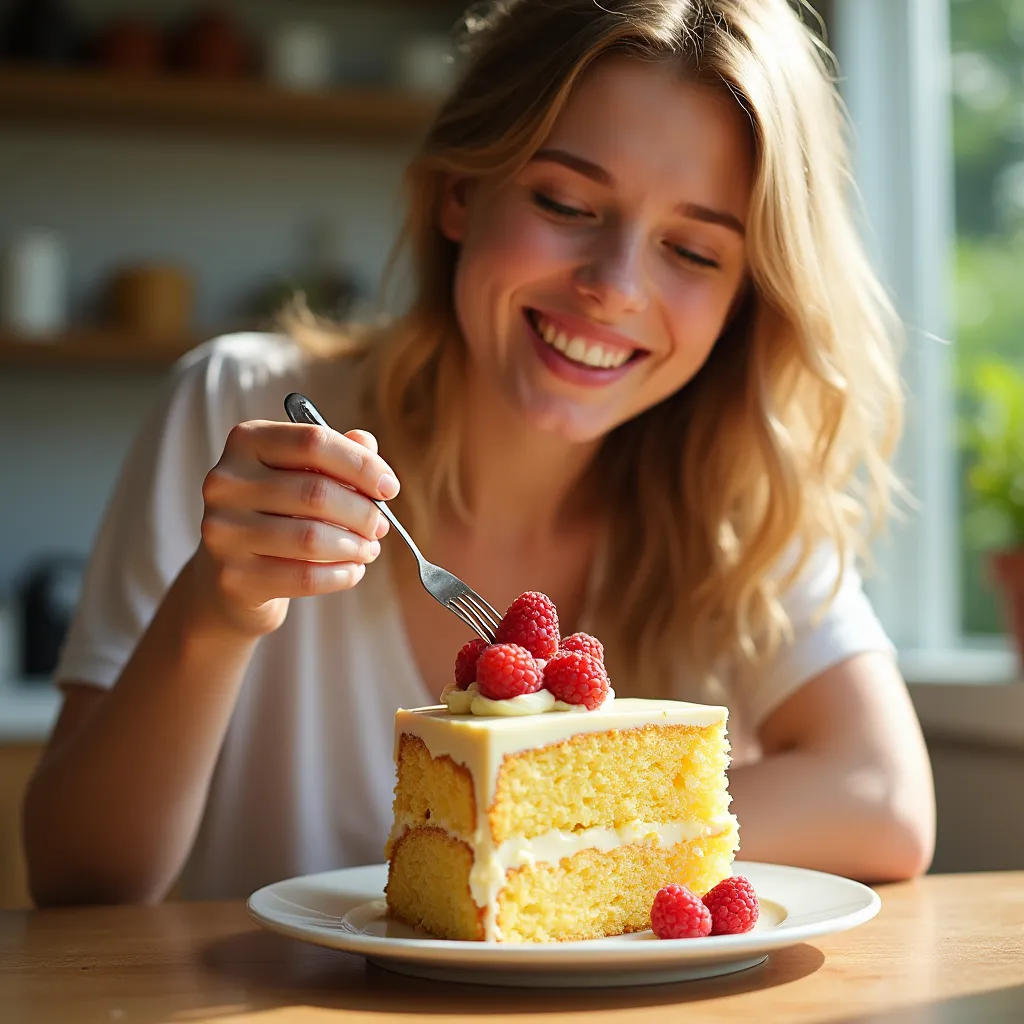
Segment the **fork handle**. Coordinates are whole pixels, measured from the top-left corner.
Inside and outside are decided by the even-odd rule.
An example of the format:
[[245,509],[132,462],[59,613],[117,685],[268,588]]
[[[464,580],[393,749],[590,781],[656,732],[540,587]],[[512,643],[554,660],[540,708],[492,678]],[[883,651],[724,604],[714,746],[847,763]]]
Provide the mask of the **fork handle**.
[[[285,397],[284,406],[287,414],[293,422],[317,425],[331,429],[312,402],[304,396],[298,393],[290,393]],[[424,563],[424,558],[414,541],[385,502],[377,499],[370,498],[397,531],[410,548],[420,564]]]
[[412,551],[421,566],[425,563],[424,557],[408,533],[391,510],[385,501],[370,498],[397,531]]

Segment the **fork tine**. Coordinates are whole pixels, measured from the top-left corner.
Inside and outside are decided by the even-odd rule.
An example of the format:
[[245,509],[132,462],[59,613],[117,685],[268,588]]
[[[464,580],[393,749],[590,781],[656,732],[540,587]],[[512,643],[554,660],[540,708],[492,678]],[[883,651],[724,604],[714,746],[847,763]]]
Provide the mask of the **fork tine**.
[[475,609],[496,632],[500,625],[501,618],[489,604],[489,603],[474,591],[471,590],[461,595],[469,605]]
[[490,644],[493,638],[489,636],[486,630],[482,630],[480,626],[474,619],[452,600],[445,606],[475,633]]
[[484,616],[480,614],[472,604],[466,600],[464,594],[459,594],[451,599],[451,604],[456,607],[472,621],[477,632],[489,642],[493,642],[494,636],[494,631]]
[[489,642],[493,642],[494,636],[494,630],[484,616],[480,614],[472,604],[466,600],[466,594],[459,594],[452,598],[449,607],[456,608],[469,618],[472,622],[476,631]]

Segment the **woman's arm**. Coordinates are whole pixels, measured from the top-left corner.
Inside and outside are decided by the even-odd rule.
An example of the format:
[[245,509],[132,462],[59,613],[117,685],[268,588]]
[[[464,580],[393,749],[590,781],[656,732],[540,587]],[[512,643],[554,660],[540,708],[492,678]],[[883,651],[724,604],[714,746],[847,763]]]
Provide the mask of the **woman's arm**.
[[763,761],[730,771],[730,788],[734,798],[732,809],[740,821],[741,855],[746,860],[778,862],[828,871],[872,882],[905,879],[926,872],[933,855],[935,836],[934,788],[928,755],[907,688],[890,656],[868,652],[839,663],[801,687],[770,715],[759,732],[764,754]]
[[203,610],[194,581],[195,557],[173,584],[115,686],[108,693],[93,687],[71,686],[46,753],[29,786],[24,803],[24,835],[31,890],[37,904],[152,902],[162,899],[182,867],[198,827],[213,769],[248,662],[258,638],[221,625]]
[[370,435],[358,430],[343,436],[323,427],[250,420],[230,432],[222,457],[204,479],[201,542],[160,601],[112,690],[102,695],[77,686],[25,796],[23,818],[30,886],[37,904],[159,901],[181,869],[199,826],[216,760],[256,643],[281,625],[292,597],[334,593],[356,585],[377,555],[386,522],[368,496],[390,499],[399,488]]

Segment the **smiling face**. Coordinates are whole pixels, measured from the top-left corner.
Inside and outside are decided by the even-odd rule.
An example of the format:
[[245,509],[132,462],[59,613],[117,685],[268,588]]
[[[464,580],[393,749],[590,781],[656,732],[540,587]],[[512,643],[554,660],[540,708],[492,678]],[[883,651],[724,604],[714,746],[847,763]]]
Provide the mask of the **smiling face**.
[[460,248],[453,300],[470,351],[476,383],[505,399],[534,425],[572,441],[593,441],[685,386],[702,366],[733,309],[746,274],[745,224],[753,171],[749,121],[732,97],[682,79],[677,68],[614,57],[594,65],[569,100],[540,151],[513,180],[451,181],[441,205],[441,229]]

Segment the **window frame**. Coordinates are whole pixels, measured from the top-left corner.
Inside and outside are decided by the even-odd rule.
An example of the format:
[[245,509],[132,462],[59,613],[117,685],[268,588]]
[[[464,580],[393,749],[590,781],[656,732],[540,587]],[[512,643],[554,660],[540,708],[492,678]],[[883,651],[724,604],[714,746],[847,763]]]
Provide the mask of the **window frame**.
[[960,615],[959,530],[952,337],[953,323],[954,186],[950,91],[950,39],[948,0],[832,0],[833,47],[840,65],[840,87],[852,121],[854,170],[865,220],[865,239],[907,329],[902,368],[908,399],[906,430],[897,456],[897,469],[913,495],[914,505],[876,546],[877,572],[867,583],[870,598],[900,651],[941,651],[965,647]]

